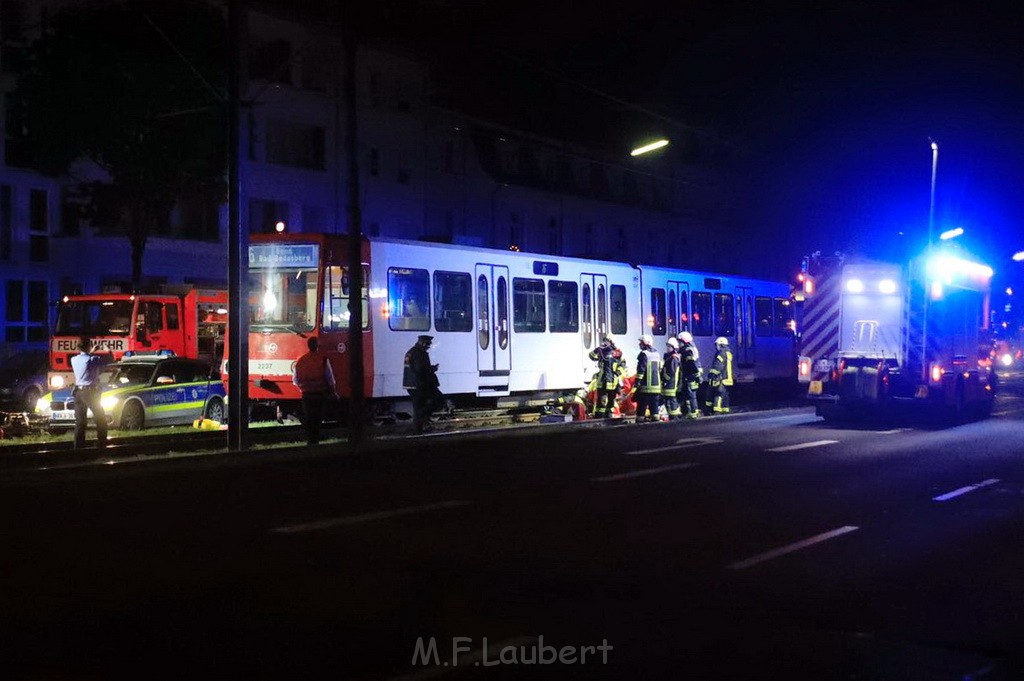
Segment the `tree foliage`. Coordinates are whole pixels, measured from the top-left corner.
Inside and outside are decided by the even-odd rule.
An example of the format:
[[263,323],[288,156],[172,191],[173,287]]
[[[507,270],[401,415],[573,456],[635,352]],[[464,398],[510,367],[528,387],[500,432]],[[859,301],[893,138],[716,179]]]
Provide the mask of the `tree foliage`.
[[41,38],[33,45],[13,96],[18,111],[31,167],[52,176],[65,175],[79,161],[89,161],[102,171],[102,182],[95,176],[77,178],[89,202],[87,214],[98,228],[125,234],[132,245],[132,282],[140,283],[142,258],[149,235],[166,229],[174,204],[181,199],[221,202],[225,194],[226,136],[226,29],[222,10],[202,0],[87,0],[68,6],[54,17]]

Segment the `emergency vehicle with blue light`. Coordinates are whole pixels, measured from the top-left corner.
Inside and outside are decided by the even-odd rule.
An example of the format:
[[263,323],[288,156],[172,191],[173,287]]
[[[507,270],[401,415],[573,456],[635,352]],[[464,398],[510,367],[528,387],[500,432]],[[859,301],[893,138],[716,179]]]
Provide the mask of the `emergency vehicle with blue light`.
[[798,379],[807,385],[807,397],[826,420],[889,413],[902,407],[916,408],[931,414],[956,418],[987,415],[991,411],[996,383],[989,361],[979,353],[982,330],[987,326],[991,268],[966,259],[958,252],[933,249],[904,265],[848,259],[840,255],[806,257],[802,270],[802,308],[797,320],[801,346],[798,361]]

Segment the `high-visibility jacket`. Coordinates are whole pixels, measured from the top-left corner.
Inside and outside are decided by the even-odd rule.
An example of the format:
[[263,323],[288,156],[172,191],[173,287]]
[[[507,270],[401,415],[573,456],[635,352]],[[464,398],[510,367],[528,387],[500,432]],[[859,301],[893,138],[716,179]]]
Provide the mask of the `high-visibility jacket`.
[[712,382],[720,380],[723,385],[728,386],[732,386],[734,382],[733,375],[733,356],[730,349],[726,348],[717,350],[714,361],[709,371],[709,377]]
[[684,343],[681,349],[682,354],[681,365],[682,377],[685,382],[688,383],[691,389],[696,389],[700,381],[703,371],[696,346],[689,343]]
[[681,358],[678,352],[673,351],[665,353],[663,360],[661,394],[670,397],[675,397],[680,387],[680,380]]
[[334,378],[327,357],[317,352],[308,352],[299,358],[296,363],[293,374],[293,382],[302,393],[325,393],[334,389]]
[[651,348],[640,352],[638,356],[635,389],[638,393],[661,394],[661,356]]
[[613,346],[600,345],[589,353],[589,358],[598,363],[597,381],[599,389],[608,390],[614,390],[618,387],[619,379],[619,366],[624,364],[621,359],[621,352]]

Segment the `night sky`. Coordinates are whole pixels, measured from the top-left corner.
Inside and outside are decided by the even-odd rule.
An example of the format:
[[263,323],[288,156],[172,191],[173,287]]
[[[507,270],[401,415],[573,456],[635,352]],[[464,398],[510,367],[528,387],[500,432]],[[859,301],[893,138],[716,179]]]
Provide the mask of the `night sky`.
[[[747,2],[524,2],[501,4],[428,1],[424,4],[455,12],[444,26],[418,32],[423,42],[449,50],[438,71],[450,74],[453,103],[521,128],[575,138],[603,149],[627,151],[636,138],[661,133],[679,142],[675,153],[690,151],[684,140],[696,138],[722,145],[739,176],[733,194],[740,207],[737,229],[748,238],[798,256],[821,248],[879,257],[901,237],[908,252],[926,239],[932,158],[929,137],[940,144],[936,195],[935,232],[958,225],[967,230],[962,244],[1004,270],[1013,251],[1024,248],[1024,207],[1018,191],[1024,160],[1024,16],[1019,3],[948,3],[848,2],[787,4]],[[618,105],[599,91],[631,104]]]

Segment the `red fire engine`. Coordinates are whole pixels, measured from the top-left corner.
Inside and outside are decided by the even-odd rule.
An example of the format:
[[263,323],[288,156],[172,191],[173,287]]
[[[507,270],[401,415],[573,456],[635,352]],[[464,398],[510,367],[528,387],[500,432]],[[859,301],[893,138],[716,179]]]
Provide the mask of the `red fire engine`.
[[223,353],[223,340],[227,322],[227,292],[192,289],[182,291],[153,294],[108,293],[89,295],[64,296],[59,310],[57,322],[50,344],[50,369],[47,384],[52,391],[74,383],[69,358],[77,352],[78,340],[83,334],[92,337],[94,351],[111,352],[117,361],[127,351],[146,353],[170,351],[179,356],[203,359],[216,366]]

